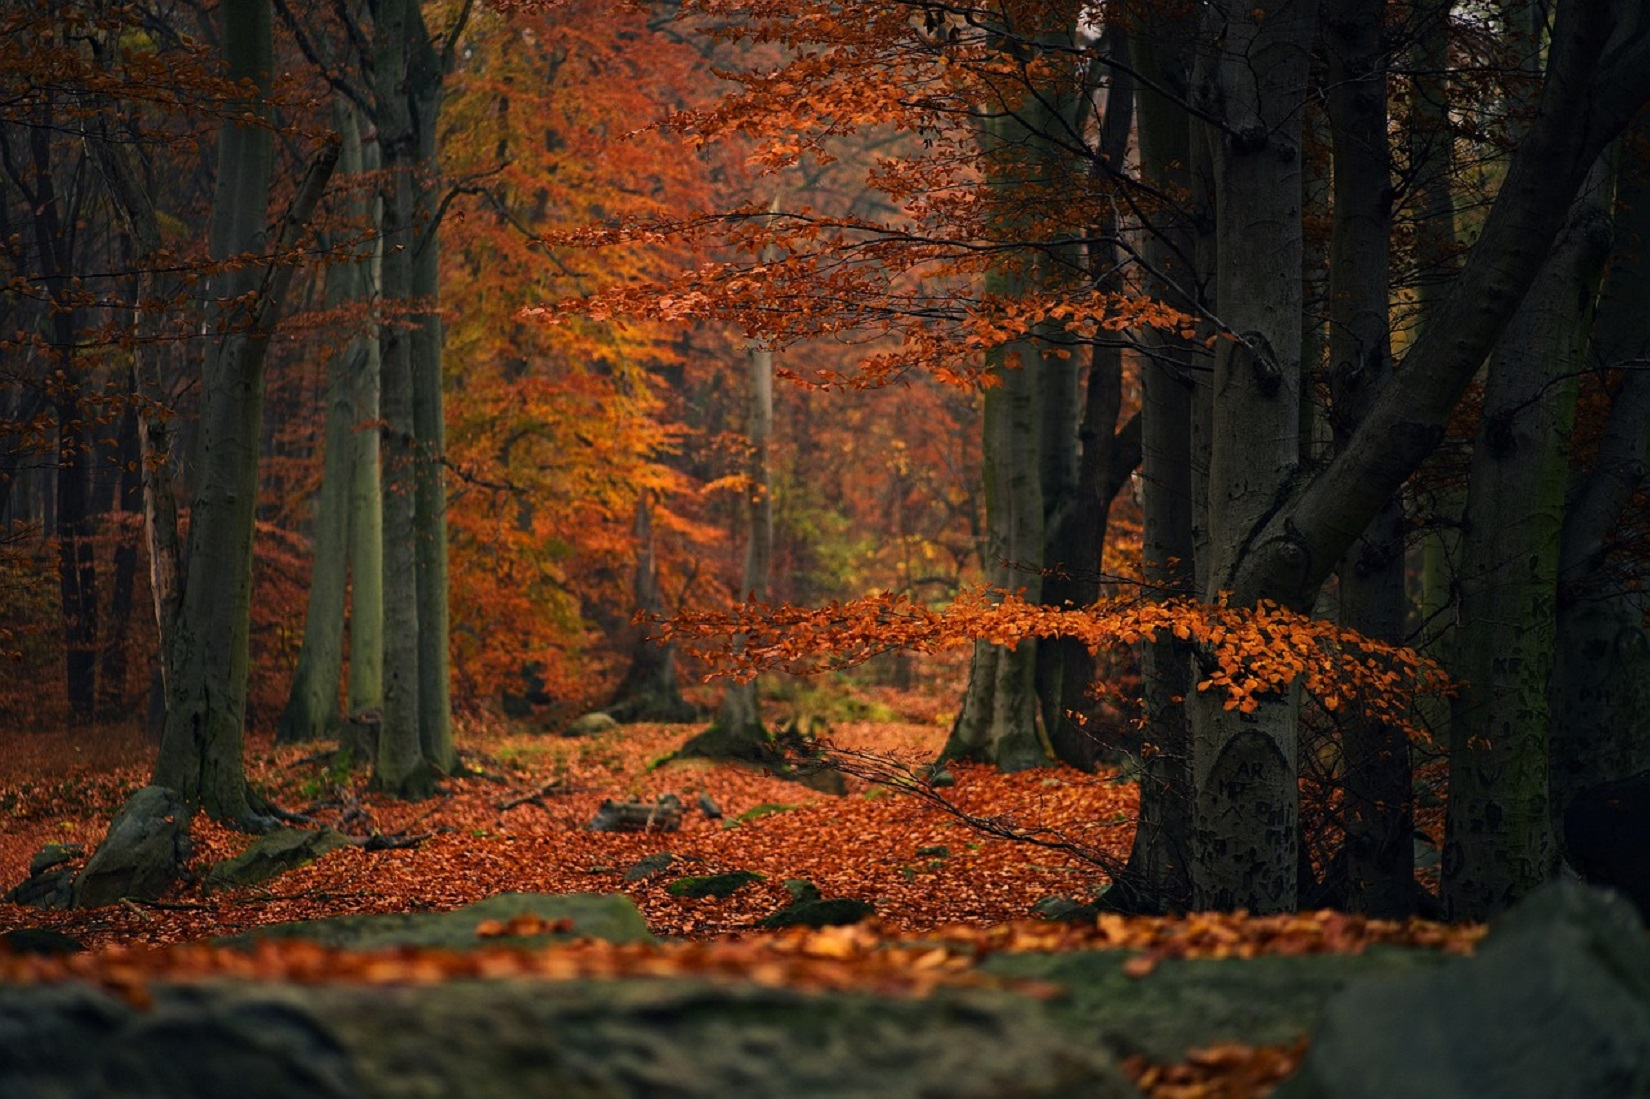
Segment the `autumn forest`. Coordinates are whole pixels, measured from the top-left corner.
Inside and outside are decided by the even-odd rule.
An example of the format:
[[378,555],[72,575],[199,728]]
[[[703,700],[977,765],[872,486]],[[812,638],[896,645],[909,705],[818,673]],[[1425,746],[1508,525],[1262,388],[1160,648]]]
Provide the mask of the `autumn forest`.
[[[504,976],[557,980],[705,975],[808,994],[1011,995],[1071,1006],[1071,980],[991,957],[1130,951],[1121,976],[1143,988],[1185,958],[1471,954],[1491,922],[1560,880],[1609,887],[1650,913],[1650,20],[1633,0],[995,0],[985,3],[650,0],[12,0],[0,14],[0,891],[0,993],[78,979],[147,1011],[149,983],[227,977],[374,988]],[[1065,1079],[1167,1097],[1264,1095],[1314,1053],[1288,1095],[1337,1095],[1333,1006],[1305,1021],[1170,1042],[1107,1040],[1109,1061],[1035,1083],[1062,1055],[1027,1045],[1012,1094],[1067,1094]],[[635,907],[635,935],[587,930],[584,910],[477,908],[469,949],[198,945],[293,922],[593,894]]]

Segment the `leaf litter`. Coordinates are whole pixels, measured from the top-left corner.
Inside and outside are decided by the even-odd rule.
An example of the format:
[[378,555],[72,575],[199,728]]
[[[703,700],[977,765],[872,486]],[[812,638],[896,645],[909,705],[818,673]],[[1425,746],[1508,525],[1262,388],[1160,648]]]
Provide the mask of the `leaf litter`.
[[[1030,918],[1033,904],[1050,895],[1087,897],[1103,880],[1095,867],[1064,851],[1034,848],[977,832],[936,805],[849,777],[847,795],[833,796],[742,766],[702,762],[660,763],[694,730],[685,726],[638,725],[575,741],[478,724],[464,735],[466,775],[444,781],[444,793],[424,803],[398,803],[366,792],[364,774],[337,774],[308,746],[248,745],[248,776],[279,803],[358,836],[425,836],[413,846],[391,849],[343,848],[258,887],[207,894],[200,884],[209,865],[242,852],[253,838],[198,817],[192,824],[191,878],[158,901],[76,911],[44,911],[0,902],[0,930],[43,926],[75,937],[92,949],[68,956],[0,955],[0,982],[87,979],[143,1004],[149,981],[235,977],[303,982],[426,983],[465,977],[599,978],[621,976],[684,976],[813,990],[858,990],[920,996],[940,987],[1005,987],[1043,999],[1060,995],[1057,986],[988,976],[977,964],[992,953],[1108,949],[1133,950],[1124,972],[1143,978],[1164,958],[1355,952],[1380,942],[1470,952],[1483,928],[1378,920],[1329,911],[1256,918],[1240,912],[1153,918],[1102,913],[1090,923],[1055,923]],[[619,945],[585,938],[530,950],[491,942],[505,936],[570,930],[529,916],[478,923],[476,949],[346,951],[295,940],[261,940],[250,951],[212,946],[202,941],[274,923],[350,914],[449,910],[502,892],[625,892],[663,943]],[[86,760],[64,739],[43,735],[0,770],[0,888],[22,881],[33,853],[45,842],[95,844],[125,797],[147,780],[143,745]],[[1079,848],[1127,857],[1137,790],[1111,774],[1054,769],[1001,774],[988,767],[954,763],[948,797],[967,813],[1060,832]],[[1226,1099],[1265,1094],[1297,1066],[1305,1046],[1220,1046],[1192,1052],[1183,1065],[1124,1064],[1136,1083],[1153,1099]],[[876,916],[854,926],[761,931],[755,924],[792,901],[785,882],[810,881],[824,897],[856,898],[874,905]],[[844,723],[832,739],[853,751],[882,753],[915,765],[933,758],[942,736],[938,725]],[[686,806],[679,831],[593,832],[585,829],[604,799],[654,800],[674,793]],[[674,896],[667,886],[677,877],[730,871],[761,875],[727,898]],[[636,862],[667,852],[670,872],[625,879]],[[719,819],[695,807],[701,794],[721,810]]]

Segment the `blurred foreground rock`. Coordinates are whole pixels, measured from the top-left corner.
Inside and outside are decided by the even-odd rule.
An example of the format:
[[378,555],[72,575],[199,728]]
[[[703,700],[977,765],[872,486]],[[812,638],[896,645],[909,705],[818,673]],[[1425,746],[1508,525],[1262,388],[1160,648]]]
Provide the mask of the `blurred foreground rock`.
[[1620,897],[1571,881],[1555,881],[1539,889],[1495,924],[1478,953],[1426,972],[1358,983],[1329,1001],[1303,1068],[1276,1093],[1278,1099],[1387,1099],[1397,1096],[1425,1096],[1429,1099],[1628,1099],[1650,1095],[1650,947],[1634,907]]
[[726,1096],[821,1097],[923,1096],[1118,1099],[1138,1094],[1106,1053],[1049,1025],[1033,1003],[1005,993],[942,994],[925,1000],[631,979],[600,982],[461,981],[431,987],[285,986],[226,981],[153,987],[151,1005],[141,1010],[106,992],[78,984],[0,990],[0,1096],[120,1096],[124,1099],[353,1099],[449,1095],[480,1099],[532,1096],[721,1098]]

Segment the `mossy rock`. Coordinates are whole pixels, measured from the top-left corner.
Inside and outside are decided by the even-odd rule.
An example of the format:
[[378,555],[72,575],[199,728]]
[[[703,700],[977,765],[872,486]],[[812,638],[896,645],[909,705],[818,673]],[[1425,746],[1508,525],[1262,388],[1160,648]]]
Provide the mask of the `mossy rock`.
[[792,1099],[945,1096],[949,1099],[1128,1099],[1139,1096],[1113,1059],[1087,1036],[1058,1029],[1038,1002],[1003,992],[941,990],[928,998],[711,984],[687,979],[544,981],[514,979],[364,987],[346,982],[311,985],[223,980],[191,984],[147,983],[142,1008],[108,990],[80,982],[0,988],[0,1096],[118,1095],[125,1099],[164,1099],[232,1095],[249,1099],[405,1099],[410,1096],[525,1097],[724,1099],[729,1096],[771,1096]]
[[849,898],[815,899],[798,901],[759,921],[759,927],[770,928],[804,926],[816,928],[855,924],[875,914],[872,905],[860,900]]
[[[272,925],[220,940],[221,945],[248,946],[263,938],[302,939],[341,949],[365,950],[399,946],[443,947],[462,950],[503,943],[529,945],[578,937],[590,937],[617,943],[656,941],[637,907],[627,896],[612,894],[553,894],[503,893],[449,912],[427,913],[365,914]],[[547,923],[571,919],[572,931],[521,937],[479,938],[475,930],[485,920],[507,921],[519,915],[532,915]]]
[[671,895],[692,898],[715,897],[722,900],[753,882],[763,880],[763,875],[742,870],[704,876],[690,876],[677,879],[669,883],[667,890]]

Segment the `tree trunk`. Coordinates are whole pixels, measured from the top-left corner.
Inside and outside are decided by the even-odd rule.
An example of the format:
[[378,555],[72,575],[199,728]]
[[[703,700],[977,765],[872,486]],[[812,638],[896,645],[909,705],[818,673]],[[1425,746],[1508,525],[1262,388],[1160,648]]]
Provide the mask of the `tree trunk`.
[[131,618],[137,569],[138,547],[135,533],[127,529],[124,517],[138,513],[142,506],[142,470],[135,408],[128,407],[120,422],[116,470],[118,508],[112,510],[109,524],[116,538],[109,614],[102,645],[102,661],[98,676],[99,695],[98,713],[104,720],[117,720],[126,716],[126,710]]
[[[631,662],[611,702],[603,711],[622,723],[649,721],[672,722],[692,721],[696,715],[693,707],[682,698],[677,680],[675,643],[658,641],[648,636],[646,629],[638,629],[632,649]],[[664,608],[657,575],[655,540],[652,527],[650,493],[645,489],[638,494],[634,532],[637,550],[634,586],[634,600],[638,613],[651,617],[659,615]]]
[[114,141],[108,133],[106,120],[91,143],[103,178],[135,247],[137,276],[132,312],[132,387],[135,400],[145,539],[153,610],[157,625],[159,668],[163,699],[173,678],[173,641],[182,595],[182,566],[177,505],[172,477],[174,433],[164,400],[159,363],[162,318],[144,303],[175,300],[175,280],[161,274],[161,237],[154,203],[144,187],[130,147]]
[[[1120,908],[1143,913],[1185,911],[1190,905],[1191,774],[1186,699],[1191,692],[1189,653],[1170,635],[1140,646],[1144,729],[1139,766],[1141,799],[1135,838],[1114,901]],[[1163,600],[1194,595],[1192,420],[1197,344],[1163,333],[1154,337],[1142,367],[1141,476],[1143,484],[1143,572],[1151,599]],[[1138,128],[1142,178],[1164,194],[1183,194],[1194,204],[1191,119],[1182,108],[1189,95],[1196,15],[1169,16],[1150,8],[1141,14],[1147,23],[1130,37],[1130,59],[1141,78]],[[1149,292],[1176,307],[1192,311],[1200,305],[1201,274],[1196,265],[1198,207],[1168,211],[1141,245],[1154,274]]]
[[1445,912],[1450,919],[1485,919],[1547,879],[1556,864],[1548,796],[1548,692],[1556,629],[1555,606],[1570,434],[1585,343],[1610,238],[1610,165],[1602,158],[1516,317],[1508,324],[1490,368],[1468,489],[1461,608],[1453,673],[1466,684],[1454,701],[1443,888]]
[[[338,689],[343,657],[344,618],[348,570],[350,495],[354,480],[352,435],[358,420],[354,389],[366,355],[365,336],[357,335],[344,347],[336,349],[330,362],[326,400],[322,481],[315,505],[312,568],[302,646],[288,699],[277,726],[276,740],[281,743],[304,742],[337,732]],[[344,256],[327,271],[326,305],[330,311],[367,303],[365,272],[355,256]],[[334,125],[342,137],[340,165],[347,177],[360,178],[362,163],[359,129],[353,109],[339,96],[333,108]]]
[[[1328,57],[1328,108],[1334,144],[1334,192],[1330,279],[1330,374],[1335,445],[1345,446],[1376,394],[1392,380],[1389,337],[1389,249],[1392,191],[1387,155],[1386,50],[1383,0],[1325,0],[1325,51]],[[1413,817],[1408,736],[1395,725],[1352,712],[1342,722],[1347,873],[1345,907],[1382,918],[1401,918],[1413,911]],[[1404,515],[1401,497],[1393,496],[1344,556],[1339,569],[1340,623],[1377,641],[1402,645],[1407,607],[1404,586]]]
[[440,316],[439,241],[441,186],[438,119],[445,75],[442,59],[434,49],[417,3],[408,7],[408,97],[417,138],[414,192],[416,239],[411,258],[411,291],[414,309],[410,348],[413,428],[416,441],[414,535],[417,560],[419,705],[419,737],[425,761],[441,774],[453,774],[459,769],[451,725],[450,689],[447,526],[446,521],[443,329]]
[[[1210,595],[1226,590],[1233,606],[1251,606],[1264,594],[1237,581],[1250,536],[1287,492],[1298,464],[1302,270],[1300,98],[1308,74],[1316,4],[1278,1],[1253,9],[1223,4],[1210,7],[1210,38],[1223,44],[1200,61],[1208,109],[1228,130],[1214,150],[1217,248],[1216,296],[1228,332],[1217,345],[1209,475]],[[1296,901],[1298,833],[1297,743],[1298,691],[1291,689],[1263,698],[1251,712],[1228,707],[1220,689],[1190,694],[1193,778],[1195,787],[1192,878],[1195,904],[1202,908],[1246,907],[1260,913],[1293,910]]]
[[[1111,502],[1140,461],[1140,426],[1138,417],[1119,427],[1123,377],[1122,346],[1114,341],[1096,342],[1091,350],[1080,425],[1060,421],[1066,410],[1053,407],[1062,390],[1053,386],[1044,389],[1045,419],[1042,437],[1049,452],[1044,463],[1046,529],[1044,603],[1051,606],[1089,606],[1098,600],[1101,590],[1103,551]],[[1050,747],[1056,759],[1081,770],[1093,771],[1104,745],[1099,731],[1072,717],[1092,711],[1097,656],[1075,638],[1045,638],[1037,644],[1037,686]],[[1134,80],[1118,69],[1108,90],[1101,130],[1102,172],[1125,161],[1133,114]],[[1115,289],[1116,249],[1110,242],[1119,230],[1114,217],[1092,230],[1087,267],[1097,286]],[[1108,30],[1107,52],[1118,58],[1127,53],[1127,34],[1116,28]],[[1067,402],[1072,415],[1078,406],[1074,392]],[[1109,189],[1110,181],[1097,177],[1095,187]]]
[[[1453,132],[1448,110],[1449,27],[1453,0],[1422,0],[1413,7],[1416,42],[1405,131],[1412,174],[1410,211],[1414,224],[1416,299],[1415,331],[1425,331],[1443,304],[1456,263],[1456,230],[1451,182]],[[1459,528],[1465,497],[1446,471],[1434,496],[1416,502],[1424,510],[1418,595],[1419,639],[1415,647],[1445,668],[1451,665],[1456,575],[1460,544]],[[1448,701],[1431,695],[1418,704],[1418,717],[1439,744],[1448,744]]]
[[[381,467],[380,392],[382,366],[380,329],[371,323],[361,335],[363,355],[352,364],[351,397],[353,406],[349,533],[350,581],[348,707],[351,718],[383,710],[384,629],[383,472]],[[381,297],[382,231],[375,234],[364,270],[364,292],[369,300]],[[362,171],[371,174],[381,167],[380,146],[374,141],[362,144]],[[382,227],[382,201],[375,197],[365,201],[371,225]]]
[[[189,569],[175,640],[176,670],[153,784],[171,788],[215,818],[258,828],[266,823],[245,781],[241,749],[246,692],[254,524],[264,372],[269,339],[293,269],[283,262],[266,269],[241,261],[214,285],[218,300],[240,303],[214,310],[205,367],[197,493],[191,511]],[[212,224],[212,255],[219,260],[263,252],[273,145],[264,98],[271,84],[273,57],[269,0],[225,0],[222,9],[228,75],[257,89],[243,106],[247,122],[226,122],[221,131]],[[337,148],[330,145],[300,183],[291,208],[278,227],[277,254],[291,248],[309,219],[336,162]]]
[[1565,514],[1558,574],[1558,634],[1550,693],[1551,730],[1549,778],[1554,822],[1559,823],[1571,799],[1584,788],[1623,779],[1650,767],[1650,646],[1644,626],[1646,600],[1629,585],[1637,577],[1610,553],[1610,537],[1643,485],[1650,452],[1650,309],[1650,196],[1650,123],[1643,118],[1623,142],[1614,227],[1614,248],[1591,334],[1587,367],[1603,379],[1620,375],[1595,464],[1571,493]]

